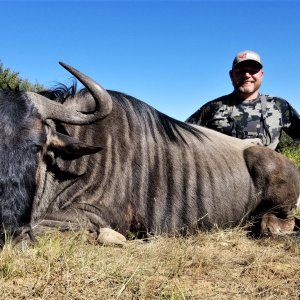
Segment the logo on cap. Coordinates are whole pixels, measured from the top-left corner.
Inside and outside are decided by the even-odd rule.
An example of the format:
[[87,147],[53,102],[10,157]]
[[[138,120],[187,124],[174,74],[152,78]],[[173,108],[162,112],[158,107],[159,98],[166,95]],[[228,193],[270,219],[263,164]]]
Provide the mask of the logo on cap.
[[243,59],[247,57],[247,53],[242,53],[244,54],[240,54],[239,57],[239,58]]

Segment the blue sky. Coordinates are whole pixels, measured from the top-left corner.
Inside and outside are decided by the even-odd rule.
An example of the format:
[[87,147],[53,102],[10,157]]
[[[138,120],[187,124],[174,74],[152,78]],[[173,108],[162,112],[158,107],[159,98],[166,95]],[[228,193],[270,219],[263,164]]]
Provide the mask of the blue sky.
[[4,66],[19,72],[21,76],[33,82],[38,82],[48,87],[52,87],[58,82],[69,85],[72,77],[57,62],[62,61],[75,67],[99,82],[104,88],[121,91],[144,101],[161,111],[179,120],[184,120],[207,101],[231,92],[232,87],[228,74],[233,59],[236,53],[242,50],[251,49],[260,53],[263,59],[265,75],[261,92],[282,97],[289,101],[300,114],[300,2],[296,1],[124,1],[0,1],[0,21],[1,35],[0,58]]

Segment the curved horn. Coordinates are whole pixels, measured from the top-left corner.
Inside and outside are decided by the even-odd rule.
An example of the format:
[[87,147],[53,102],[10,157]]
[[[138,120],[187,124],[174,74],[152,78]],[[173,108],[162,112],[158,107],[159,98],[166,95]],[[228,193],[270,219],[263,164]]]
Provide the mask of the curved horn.
[[73,109],[64,106],[64,105],[54,101],[52,101],[45,97],[41,95],[37,94],[33,92],[26,92],[27,96],[37,109],[41,116],[43,120],[50,119],[57,120],[66,123],[77,125],[83,125],[92,123],[99,119],[99,116],[95,114],[84,114]]
[[103,118],[109,114],[111,112],[112,108],[112,100],[110,95],[109,94],[103,87],[87,76],[83,74],[74,68],[62,62],[58,63],[78,79],[88,90],[96,101],[96,110],[93,114],[98,118]]
[[112,108],[112,101],[111,97],[108,92],[104,89],[98,84],[90,78],[70,66],[60,62],[60,64],[72,74],[86,87],[93,97],[96,103],[96,108],[94,112],[90,113],[82,113],[76,110],[70,106],[68,107],[55,101],[51,101],[47,98],[41,95],[31,92],[26,93],[28,97],[34,104],[38,110],[41,115],[43,119],[49,119],[58,120],[67,123],[77,125],[89,124],[94,122],[106,116],[111,112]]

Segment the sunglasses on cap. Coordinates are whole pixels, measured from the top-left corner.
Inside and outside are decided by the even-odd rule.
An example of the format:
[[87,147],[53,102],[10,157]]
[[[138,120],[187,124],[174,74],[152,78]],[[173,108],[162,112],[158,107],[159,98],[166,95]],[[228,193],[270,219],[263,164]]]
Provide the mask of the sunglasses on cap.
[[243,67],[241,68],[237,67],[232,70],[236,73],[236,74],[241,75],[248,73],[251,75],[257,74],[261,69],[262,68],[254,67]]

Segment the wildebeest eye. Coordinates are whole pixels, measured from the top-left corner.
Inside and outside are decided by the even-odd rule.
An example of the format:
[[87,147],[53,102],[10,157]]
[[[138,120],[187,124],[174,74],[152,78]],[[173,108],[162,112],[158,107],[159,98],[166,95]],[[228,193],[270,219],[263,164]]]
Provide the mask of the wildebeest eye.
[[40,145],[32,145],[31,148],[32,153],[37,153],[41,151],[42,150],[42,146]]

